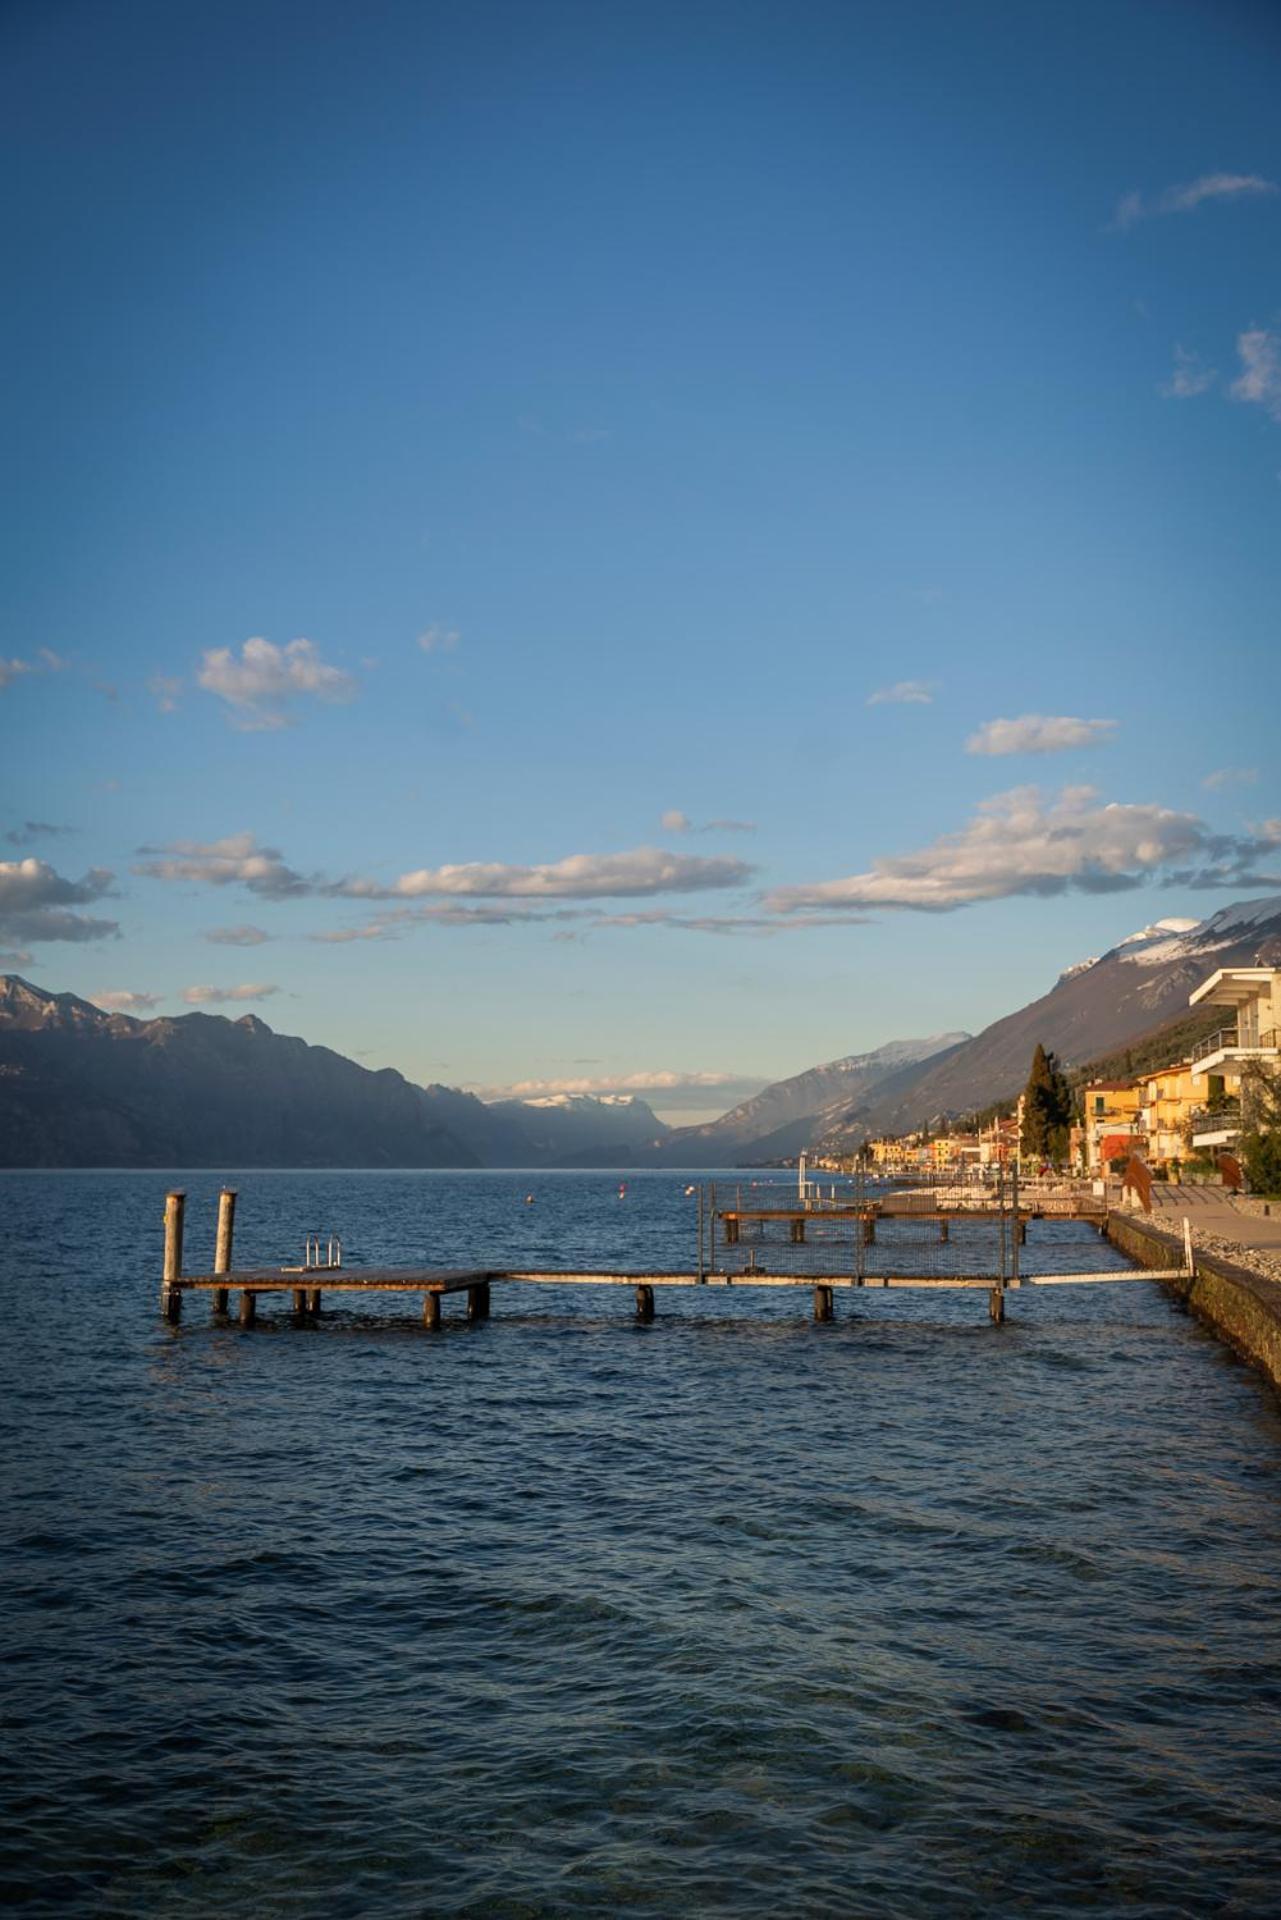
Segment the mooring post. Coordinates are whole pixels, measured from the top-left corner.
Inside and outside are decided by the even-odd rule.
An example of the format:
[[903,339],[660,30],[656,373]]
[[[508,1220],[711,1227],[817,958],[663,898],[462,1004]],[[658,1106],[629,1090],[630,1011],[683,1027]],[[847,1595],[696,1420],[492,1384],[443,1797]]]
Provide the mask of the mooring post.
[[1013,1210],[1016,1226],[1011,1249],[1011,1285],[1017,1287],[1021,1285],[1020,1266],[1020,1248],[1026,1241],[1026,1221],[1019,1212],[1019,1167],[1016,1159],[1012,1176],[1012,1188]]
[[989,1312],[992,1323],[997,1325],[1005,1323],[1005,1298],[1004,1289],[998,1286],[991,1289],[989,1296]]
[[183,1256],[183,1237],[185,1202],[185,1191],[175,1190],[166,1194],[164,1221],[164,1249],[161,1306],[165,1319],[175,1324],[179,1321],[181,1313],[181,1290],[177,1283],[181,1276]]
[[796,1244],[802,1244],[805,1240],[805,1221],[804,1217],[799,1216],[792,1219],[791,1224],[791,1241]]
[[704,1234],[705,1188],[700,1180],[697,1196],[697,1226],[698,1242],[697,1265],[697,1281],[701,1284],[704,1280]]
[[488,1282],[479,1282],[469,1286],[467,1290],[468,1299],[467,1316],[470,1321],[477,1321],[489,1318],[490,1311],[489,1288]]
[[423,1308],[424,1327],[431,1331],[439,1331],[441,1324],[441,1295],[435,1291],[424,1292]]
[[[231,1272],[234,1232],[234,1223],[237,1194],[235,1190],[223,1188],[219,1195],[214,1262],[214,1274],[225,1274]],[[212,1310],[215,1315],[227,1315],[230,1291],[225,1287],[214,1289],[212,1296]]]
[[295,1317],[300,1318],[306,1316],[307,1308],[308,1289],[301,1287],[292,1288],[292,1306]]
[[635,1287],[637,1321],[646,1322],[652,1321],[655,1315],[654,1292],[652,1285],[641,1283]]
[[939,1239],[941,1244],[945,1244],[949,1242],[950,1234],[950,1222],[946,1219],[940,1219],[939,1224]]
[[313,1316],[319,1316],[321,1309],[321,1288],[308,1289],[307,1312]]
[[816,1285],[813,1290],[813,1314],[816,1322],[827,1322],[834,1320],[834,1293],[830,1286]]
[[876,1221],[874,1213],[870,1212],[864,1216],[862,1223],[862,1237],[864,1246],[875,1244],[876,1240]]
[[249,1328],[255,1325],[256,1319],[256,1294],[251,1290],[242,1288],[240,1292],[239,1309],[239,1322],[242,1328]]

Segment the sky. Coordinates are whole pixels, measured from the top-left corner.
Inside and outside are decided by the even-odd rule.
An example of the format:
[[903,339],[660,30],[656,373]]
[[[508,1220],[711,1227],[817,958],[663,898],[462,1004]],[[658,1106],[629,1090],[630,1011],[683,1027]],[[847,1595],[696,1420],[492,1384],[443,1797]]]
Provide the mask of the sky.
[[1118,0],[1056,8],[959,0],[377,4],[20,0],[0,13],[6,393],[0,655],[0,968],[131,1013],[244,1013],[411,1078],[485,1090],[636,1089],[672,1121],[711,1115],[766,1081],[894,1038],[982,1027],[1143,924],[1281,890],[1281,11],[1269,3]]

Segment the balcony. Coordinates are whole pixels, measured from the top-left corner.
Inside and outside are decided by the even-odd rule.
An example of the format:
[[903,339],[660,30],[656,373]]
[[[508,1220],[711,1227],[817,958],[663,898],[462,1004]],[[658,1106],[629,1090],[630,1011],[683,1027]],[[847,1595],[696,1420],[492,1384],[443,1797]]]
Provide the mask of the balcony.
[[1194,1148],[1223,1146],[1235,1141],[1241,1126],[1241,1104],[1239,1099],[1227,1098],[1213,1105],[1194,1109],[1189,1117],[1190,1142]]
[[1196,1056],[1189,1064],[1189,1069],[1194,1075],[1220,1071],[1225,1067],[1252,1060],[1281,1061],[1281,1033],[1273,1029],[1261,1033],[1256,1037],[1241,1034],[1236,1027],[1216,1032],[1197,1044]]

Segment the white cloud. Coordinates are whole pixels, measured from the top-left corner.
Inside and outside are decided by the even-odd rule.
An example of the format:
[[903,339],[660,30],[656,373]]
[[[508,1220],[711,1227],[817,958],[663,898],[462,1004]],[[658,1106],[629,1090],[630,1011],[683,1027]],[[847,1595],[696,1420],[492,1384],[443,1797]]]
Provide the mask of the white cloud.
[[0,690],[17,678],[25,676],[65,671],[68,663],[50,648],[40,647],[34,658],[0,657]]
[[691,830],[692,822],[684,812],[678,809],[671,809],[662,814],[660,824],[664,831],[673,833],[684,834]]
[[1121,891],[1155,878],[1186,887],[1281,885],[1278,875],[1256,871],[1257,860],[1273,856],[1281,842],[1281,828],[1271,821],[1249,838],[1215,835],[1197,816],[1150,804],[1101,803],[1092,787],[1066,788],[1048,804],[1036,787],[1023,787],[989,798],[961,831],[943,836],[921,852],[876,860],[871,870],[835,881],[775,889],[765,906],[784,915],[800,911],[880,908],[946,911],[972,903],[1021,895]]
[[246,831],[207,843],[181,840],[158,846],[145,846],[138,849],[140,856],[148,856],[132,869],[138,875],[170,882],[185,881],[220,886],[242,883],[247,889],[266,898],[281,899],[305,896],[321,890],[320,883],[305,878],[286,865],[278,849],[257,846],[254,834]]
[[918,680],[906,680],[878,690],[868,696],[866,703],[869,707],[885,704],[932,704],[938,683]]
[[497,863],[470,863],[414,870],[388,883],[358,876],[335,880],[301,874],[289,867],[278,849],[258,846],[252,833],[244,832],[211,842],[180,841],[140,848],[135,873],[168,882],[191,882],[220,886],[240,884],[264,898],[324,897],[396,902],[432,896],[531,899],[628,897],[733,887],[747,882],[754,870],[739,858],[697,857],[646,847],[615,854],[581,854],[533,867]]
[[1138,189],[1126,193],[1117,204],[1111,225],[1116,230],[1127,230],[1143,219],[1195,211],[1205,202],[1268,196],[1278,193],[1277,184],[1255,174],[1235,174],[1221,171],[1200,176],[1189,183],[1172,186],[1148,201]]
[[115,876],[107,869],[94,868],[77,881],[61,875],[43,861],[30,857],[18,861],[0,862],[0,939],[22,945],[56,941],[83,942],[111,937],[119,933],[117,922],[84,915],[72,910],[109,894]]
[[358,879],[339,883],[333,891],[349,897],[392,899],[438,895],[544,899],[622,897],[725,888],[744,884],[753,870],[738,858],[681,856],[658,848],[644,847],[615,854],[577,854],[551,863],[529,866],[475,862],[407,872],[389,886]]
[[1015,719],[995,719],[984,723],[966,742],[967,753],[990,756],[1057,752],[1102,743],[1115,731],[1118,722],[1108,719],[1087,719],[1065,716],[1026,715]]
[[1159,389],[1164,397],[1182,399],[1200,396],[1209,390],[1218,378],[1217,370],[1203,367],[1200,363],[1197,355],[1177,345],[1174,350],[1174,365],[1170,380]]
[[212,944],[242,948],[252,947],[271,941],[272,935],[251,924],[240,925],[206,930],[203,936],[206,941]]
[[1213,771],[1204,777],[1201,783],[1204,788],[1213,791],[1219,791],[1235,785],[1252,785],[1257,783],[1259,775],[1257,767],[1226,767]]
[[219,987],[211,985],[195,985],[187,987],[181,996],[187,1004],[195,1006],[234,1003],[261,1000],[280,993],[279,986],[268,984],[245,983],[229,987]]
[[461,637],[459,631],[448,629],[434,624],[418,635],[417,644],[424,653],[435,653],[452,652],[457,648]]
[[1233,399],[1261,405],[1273,419],[1281,422],[1281,336],[1262,329],[1253,329],[1238,335],[1237,346],[1243,369],[1228,391]]
[[163,996],[126,990],[106,990],[88,996],[94,1004],[106,1011],[132,1014],[150,1011],[160,1004]]
[[348,703],[356,694],[356,681],[351,675],[322,661],[312,641],[300,637],[280,647],[261,636],[245,640],[239,658],[228,647],[205,650],[197,677],[200,686],[228,703],[232,724],[242,731],[276,730],[291,724],[289,702],[309,695],[329,704]]

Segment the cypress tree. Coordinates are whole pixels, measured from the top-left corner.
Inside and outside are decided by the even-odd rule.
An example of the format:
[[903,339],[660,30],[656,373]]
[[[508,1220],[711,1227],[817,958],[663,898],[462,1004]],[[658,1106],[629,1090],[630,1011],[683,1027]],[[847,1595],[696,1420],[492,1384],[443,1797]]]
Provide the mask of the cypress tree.
[[1027,1159],[1059,1164],[1066,1158],[1071,1114],[1071,1094],[1067,1081],[1054,1055],[1038,1042],[1023,1097],[1023,1117],[1020,1143],[1023,1156]]

